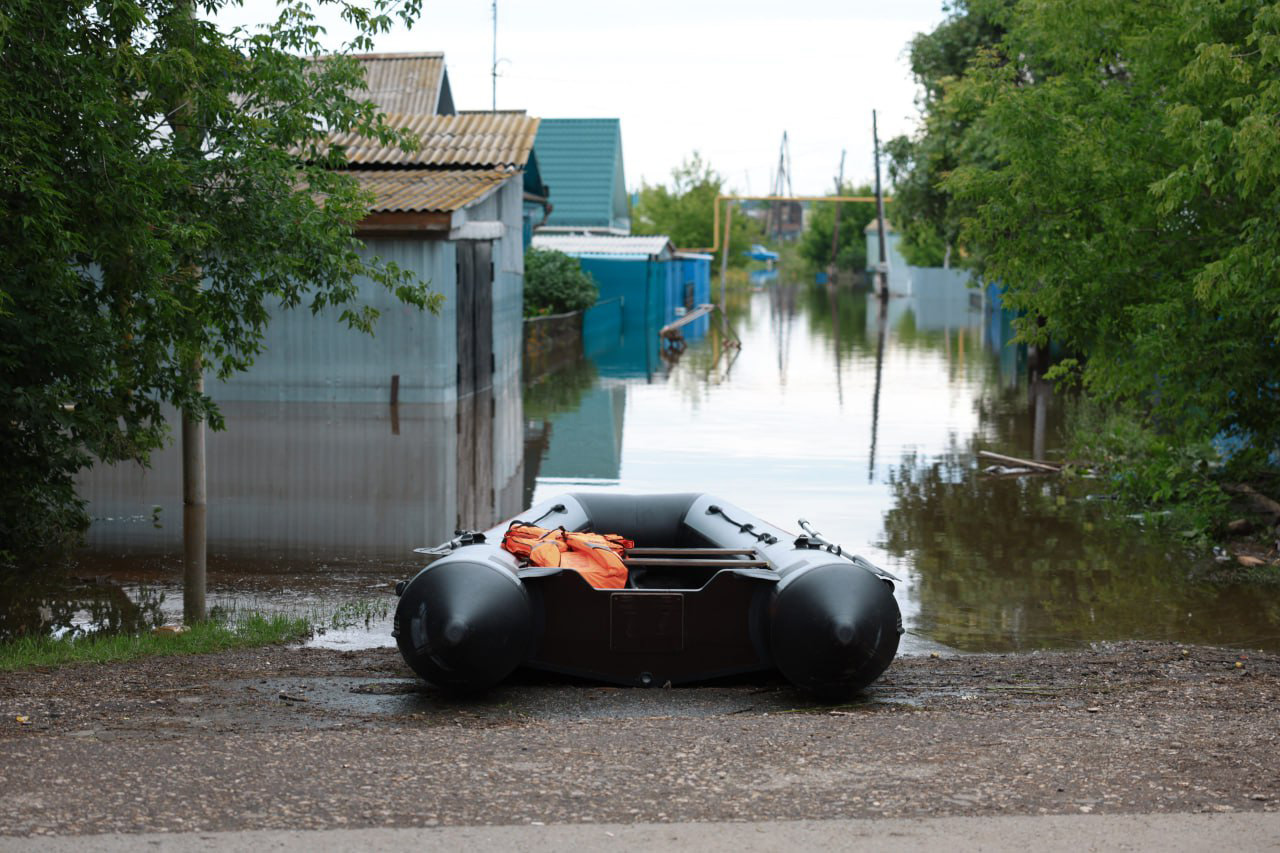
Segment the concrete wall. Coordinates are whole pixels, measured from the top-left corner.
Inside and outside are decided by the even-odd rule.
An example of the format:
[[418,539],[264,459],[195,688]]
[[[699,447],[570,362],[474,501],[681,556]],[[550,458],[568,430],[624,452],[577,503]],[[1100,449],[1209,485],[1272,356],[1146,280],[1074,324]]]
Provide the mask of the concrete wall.
[[523,327],[524,345],[523,382],[530,383],[541,377],[577,360],[583,353],[583,311],[573,312],[525,319]]

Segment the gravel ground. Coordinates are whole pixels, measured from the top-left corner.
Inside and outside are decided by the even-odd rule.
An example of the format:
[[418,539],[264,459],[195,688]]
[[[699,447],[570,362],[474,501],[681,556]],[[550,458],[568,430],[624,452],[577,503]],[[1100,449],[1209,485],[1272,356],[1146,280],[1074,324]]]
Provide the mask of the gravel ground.
[[0,835],[606,822],[610,823],[1007,815],[1274,811],[1280,808],[1280,656],[1260,653],[1142,642],[1052,653],[902,658],[859,700],[840,706],[819,705],[776,679],[751,679],[694,688],[637,690],[526,676],[476,699],[453,699],[415,681],[393,649],[358,652],[279,648],[0,675]]

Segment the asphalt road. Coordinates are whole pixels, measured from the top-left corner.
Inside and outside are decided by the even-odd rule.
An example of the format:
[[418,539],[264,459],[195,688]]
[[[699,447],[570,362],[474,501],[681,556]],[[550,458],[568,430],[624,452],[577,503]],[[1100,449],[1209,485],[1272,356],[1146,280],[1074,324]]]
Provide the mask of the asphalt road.
[[849,703],[826,706],[769,677],[691,688],[639,690],[547,679],[518,679],[479,698],[448,697],[411,678],[394,650],[354,653],[280,648],[0,675],[0,850],[162,848],[331,849],[596,848],[667,849],[673,846],[742,850],[854,845],[916,849],[1210,849],[1262,849],[1276,841],[1280,801],[1280,656],[1166,644],[1124,644],[1068,652],[899,659],[869,693]]
[[309,831],[266,831],[85,836],[50,839],[0,839],[0,853],[87,853],[130,853],[140,849],[165,853],[199,853],[203,851],[278,851],[284,853],[338,853],[357,849],[369,853],[453,853],[457,851],[517,850],[529,853],[557,853],[567,850],[644,852],[686,849],[715,853],[748,853],[783,850],[907,850],[925,853],[1022,853],[1026,851],[1160,851],[1164,853],[1231,850],[1248,851],[1280,850],[1280,813],[1219,815],[1123,815],[796,821],[784,822],[507,826]]

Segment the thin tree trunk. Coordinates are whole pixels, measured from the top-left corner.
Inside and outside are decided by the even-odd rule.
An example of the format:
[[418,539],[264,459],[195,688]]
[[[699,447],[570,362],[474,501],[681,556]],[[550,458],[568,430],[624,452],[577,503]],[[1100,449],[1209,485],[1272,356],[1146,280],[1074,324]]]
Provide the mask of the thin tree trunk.
[[[206,620],[207,501],[204,422],[185,410],[182,414],[182,437],[184,570],[183,601],[184,622],[188,624]],[[198,357],[195,362],[197,373],[197,390],[203,394],[202,362]]]

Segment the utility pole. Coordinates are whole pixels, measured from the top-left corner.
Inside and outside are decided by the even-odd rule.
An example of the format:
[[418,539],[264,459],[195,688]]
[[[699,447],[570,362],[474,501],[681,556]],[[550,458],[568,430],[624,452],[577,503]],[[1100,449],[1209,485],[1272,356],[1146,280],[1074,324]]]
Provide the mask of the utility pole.
[[[837,271],[838,241],[841,209],[840,202],[835,202],[830,268],[830,283],[836,283]],[[843,174],[846,151],[842,149],[839,171],[836,180],[835,192],[837,197],[843,193]]]
[[[777,198],[793,196],[791,185],[789,145],[787,133],[784,129],[780,146],[778,166],[774,175],[772,195]],[[766,229],[767,233],[776,238],[780,235],[782,227],[783,209],[782,205],[790,202],[774,201],[770,209],[769,225]]]
[[876,113],[873,109],[873,143],[875,167],[875,192],[877,208],[877,218],[879,261],[877,272],[877,283],[879,296],[883,299],[888,297],[888,285],[887,281],[888,267],[888,260],[887,256],[883,196],[881,184],[880,159]]

